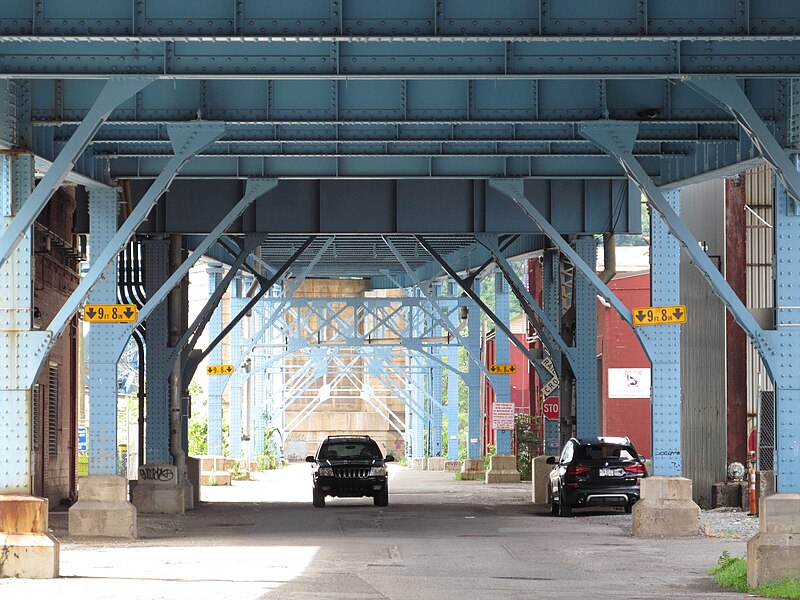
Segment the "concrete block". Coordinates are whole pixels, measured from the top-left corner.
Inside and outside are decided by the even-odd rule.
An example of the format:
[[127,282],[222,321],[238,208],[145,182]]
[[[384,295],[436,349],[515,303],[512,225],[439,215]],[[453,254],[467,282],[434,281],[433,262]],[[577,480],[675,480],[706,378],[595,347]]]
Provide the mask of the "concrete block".
[[546,463],[546,460],[554,455],[543,455],[535,457],[532,461],[532,502],[535,504],[544,504],[548,502],[547,489],[549,481],[549,476],[554,466]]
[[412,458],[411,463],[411,468],[414,470],[427,470],[427,458]]
[[460,472],[462,465],[462,461],[458,460],[448,460],[445,462],[445,466],[444,470],[447,472]]
[[216,486],[231,485],[232,478],[230,471],[202,471],[200,477],[200,485],[207,486]]
[[201,461],[197,458],[187,456],[186,460],[187,466],[187,477],[192,486],[193,497],[192,498],[192,507],[198,506],[200,502],[200,467]]
[[712,496],[711,498],[712,508],[727,507],[742,507],[742,482],[721,482],[712,485]]
[[467,458],[462,465],[461,470],[462,480],[485,480],[484,462],[482,458]]
[[444,471],[447,460],[445,457],[429,457],[427,460],[427,469],[431,471]]
[[47,533],[48,521],[48,500],[34,496],[10,494],[0,496],[0,546],[2,553],[0,564],[0,578],[7,577],[37,579],[54,578],[59,576],[59,542]]
[[186,494],[185,487],[178,481],[177,467],[167,464],[152,464],[139,467],[139,478],[138,483],[131,493],[131,501],[140,512],[151,514],[185,514],[186,506],[185,498]]
[[692,483],[690,479],[679,477],[666,477],[656,476],[643,479],[641,485],[641,498],[633,507],[633,535],[641,537],[684,537],[700,534],[700,508],[692,499]]
[[71,506],[68,513],[69,536],[111,537],[131,539],[137,537],[137,509],[127,498],[128,482],[126,478],[112,475],[90,475],[79,479],[78,502]]
[[782,580],[785,576],[800,577],[800,515],[800,494],[775,494],[761,499],[759,510],[759,533],[747,542],[747,584],[754,588],[765,583]]
[[485,481],[488,484],[503,483],[520,483],[520,474],[517,468],[517,464],[516,455],[494,455],[490,457],[489,469],[485,474]]

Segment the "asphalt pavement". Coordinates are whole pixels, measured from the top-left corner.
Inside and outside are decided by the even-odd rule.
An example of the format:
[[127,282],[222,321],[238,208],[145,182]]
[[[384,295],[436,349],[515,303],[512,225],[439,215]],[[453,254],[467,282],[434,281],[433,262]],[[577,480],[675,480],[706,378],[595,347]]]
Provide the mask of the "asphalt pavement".
[[530,483],[487,485],[481,482],[456,481],[451,473],[413,471],[392,464],[389,507],[376,508],[370,499],[329,499],[323,510],[311,507],[310,466],[304,463],[257,475],[258,479],[225,487],[203,488],[201,505],[186,515],[139,515],[139,540],[74,539],[67,536],[67,513],[51,513],[50,525],[61,545],[61,578],[54,580],[0,580],[0,599],[150,600],[188,598],[194,600],[421,599],[484,599],[683,598],[716,599],[744,597],[720,591],[707,573],[724,550],[737,557],[745,554],[745,540],[703,536],[677,539],[639,539],[629,535],[629,517],[613,510],[576,511],[574,518],[559,518],[530,503]]

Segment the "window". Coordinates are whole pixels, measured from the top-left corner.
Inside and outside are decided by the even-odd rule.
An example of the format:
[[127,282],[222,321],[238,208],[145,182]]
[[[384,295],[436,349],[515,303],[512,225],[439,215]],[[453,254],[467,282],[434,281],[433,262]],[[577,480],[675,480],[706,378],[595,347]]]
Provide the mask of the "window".
[[57,364],[49,366],[47,395],[48,409],[48,454],[52,457],[58,455],[58,436],[59,430],[58,407],[58,385],[59,381]]

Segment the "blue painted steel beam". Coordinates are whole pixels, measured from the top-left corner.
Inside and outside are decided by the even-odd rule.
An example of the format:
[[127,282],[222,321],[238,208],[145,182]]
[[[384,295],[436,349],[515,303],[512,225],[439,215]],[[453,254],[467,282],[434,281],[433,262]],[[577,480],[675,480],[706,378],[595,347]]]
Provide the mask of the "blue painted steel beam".
[[[208,422],[207,439],[209,455],[218,456],[223,455],[222,432],[223,410],[222,406],[224,389],[227,384],[227,376],[213,375],[208,378]],[[216,301],[213,312],[208,324],[209,337],[216,337],[222,330],[222,304]],[[207,268],[208,280],[208,288],[210,296],[214,295],[220,287],[221,267],[211,266]],[[216,346],[208,356],[210,365],[223,365],[222,346]]]
[[13,220],[0,237],[0,267],[4,264],[14,250],[26,235],[36,218],[44,208],[50,198],[62,183],[102,123],[117,106],[150,83],[150,79],[135,78],[130,80],[110,79],[105,85],[84,119],[59,154],[42,180],[34,189],[28,199],[20,209]]
[[[560,332],[561,319],[562,313],[559,256],[558,250],[548,249],[543,252],[542,273],[543,310],[550,320],[556,330]],[[544,454],[557,455],[560,451],[560,420],[550,420],[543,417],[544,421]],[[562,375],[562,351],[550,354],[554,369],[560,380]],[[561,400],[561,391],[560,386],[553,390],[547,397],[557,396]],[[536,398],[540,403],[544,398]],[[560,401],[559,406],[566,403]],[[559,413],[566,414],[565,410]]]
[[[600,415],[600,404],[598,395],[597,366],[597,311],[596,290],[590,281],[581,272],[576,277],[575,288],[576,324],[575,347],[573,354],[574,358],[571,362],[576,379],[576,432],[579,437],[593,437],[601,434]],[[597,246],[593,237],[583,236],[577,239],[575,243],[576,252],[591,272],[595,272],[596,264]]]
[[[227,78],[313,80],[322,82],[351,78],[464,80],[575,79],[663,79],[723,72],[736,76],[758,77],[795,76],[799,73],[797,32],[784,36],[752,36],[718,37],[699,32],[694,25],[687,33],[662,36],[613,36],[617,32],[608,29],[601,35],[515,35],[473,36],[388,35],[312,36],[307,35],[249,36],[229,40],[222,36],[189,37],[176,31],[171,35],[113,37],[93,36],[85,31],[66,38],[59,35],[7,36],[0,37],[0,74],[29,79],[44,78],[80,79],[112,76],[221,79]],[[387,18],[390,27],[396,21]],[[795,13],[789,19],[800,19]]]
[[[507,326],[510,322],[510,302],[508,285],[502,273],[497,271],[494,278],[495,310],[498,319]],[[498,327],[495,330],[495,362],[499,364],[510,364],[510,337]],[[495,401],[499,403],[511,402],[511,390],[510,377],[506,375],[492,375],[490,381],[495,393]],[[496,429],[496,453],[506,455],[511,454],[512,429]],[[511,337],[517,338],[512,333]]]

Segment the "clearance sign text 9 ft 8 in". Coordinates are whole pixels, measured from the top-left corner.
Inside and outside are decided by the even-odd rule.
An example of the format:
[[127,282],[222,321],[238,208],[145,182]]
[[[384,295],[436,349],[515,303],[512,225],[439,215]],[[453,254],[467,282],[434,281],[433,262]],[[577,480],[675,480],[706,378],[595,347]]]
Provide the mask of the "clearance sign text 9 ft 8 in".
[[108,323],[121,322],[136,322],[138,317],[138,311],[136,306],[131,304],[86,304],[83,308],[83,320],[89,322],[104,322]]
[[686,322],[686,309],[685,305],[675,305],[673,306],[643,307],[635,308],[632,310],[634,325],[639,326],[667,324],[678,324]]

